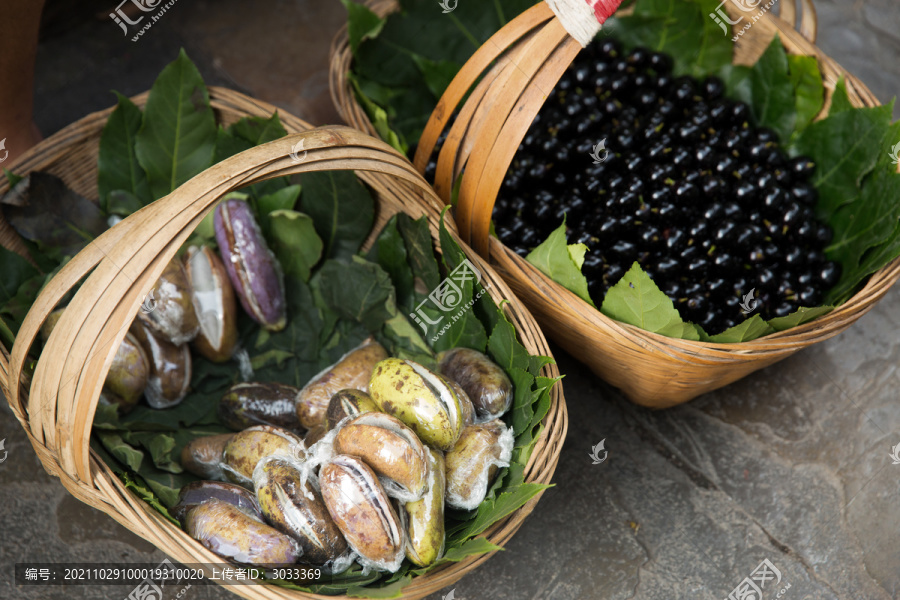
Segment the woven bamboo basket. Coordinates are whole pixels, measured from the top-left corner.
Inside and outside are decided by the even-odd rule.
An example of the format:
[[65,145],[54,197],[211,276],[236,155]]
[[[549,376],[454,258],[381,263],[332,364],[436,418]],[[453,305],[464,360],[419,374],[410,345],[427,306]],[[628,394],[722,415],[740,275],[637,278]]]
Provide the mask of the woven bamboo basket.
[[[455,215],[462,238],[489,261],[536,316],[550,338],[638,404],[660,409],[673,406],[735,381],[811,345],[837,335],[870,310],[900,276],[900,258],[873,275],[857,294],[833,311],[806,324],[745,343],[719,344],[673,339],[610,319],[552,280],[488,234],[493,205],[512,158],[545,97],[539,90],[551,90],[581,47],[563,29],[543,1],[506,25],[476,52],[457,75],[437,105],[419,143],[414,163],[423,174],[438,139],[453,114],[457,117],[439,154],[434,188],[447,204],[455,181],[463,173]],[[839,77],[845,77],[850,100],[856,107],[880,105],[868,88],[815,46],[817,23],[812,0],[801,0],[799,14],[793,0],[779,1],[780,17],[768,12],[737,40],[733,62],[753,65],[777,33],[789,53],[817,57],[828,95],[826,107]],[[345,78],[352,59],[345,32],[340,32],[332,45],[332,97],[343,118],[361,130],[375,131]],[[398,7],[394,1],[380,0],[370,7],[383,16]]]
[[[220,197],[231,190],[275,177],[315,171],[354,170],[376,195],[376,231],[395,213],[402,211],[415,218],[426,215],[437,246],[440,202],[407,160],[384,143],[346,127],[313,128],[301,120],[281,112],[282,122],[292,135],[236,155],[192,179],[171,194],[138,211],[93,241],[51,280],[30,310],[11,351],[0,345],[0,387],[48,473],[57,477],[76,498],[102,511],[183,564],[214,564],[222,561],[127,490],[116,475],[89,446],[92,423],[103,383],[112,359],[144,297],[171,258]],[[100,133],[112,109],[89,115],[42,142],[9,168],[18,174],[39,170],[53,172],[84,197],[96,198],[97,162]],[[490,266],[465,244],[460,245],[485,278],[489,293],[496,302],[505,301],[504,308],[529,353],[550,356],[550,349],[532,316]],[[550,483],[567,429],[567,414],[560,384],[551,393],[552,404],[541,436],[526,469],[526,481]],[[420,598],[452,584],[491,556],[482,555],[440,567],[414,580],[405,588],[403,598]],[[210,88],[211,102],[219,122],[227,125],[245,116],[270,116],[276,108],[227,89]],[[29,350],[43,321],[62,297],[84,277],[88,277],[72,301],[39,358],[31,377],[26,370]],[[258,600],[313,598],[331,598],[268,585],[225,585],[236,594]],[[536,504],[537,497],[483,534],[498,546],[510,539]],[[0,239],[5,247],[24,248],[7,224],[0,224],[4,233]],[[303,138],[308,156],[295,165],[290,156],[292,146]],[[558,377],[556,366],[550,364],[542,375]],[[132,99],[140,106],[146,105],[147,93]]]

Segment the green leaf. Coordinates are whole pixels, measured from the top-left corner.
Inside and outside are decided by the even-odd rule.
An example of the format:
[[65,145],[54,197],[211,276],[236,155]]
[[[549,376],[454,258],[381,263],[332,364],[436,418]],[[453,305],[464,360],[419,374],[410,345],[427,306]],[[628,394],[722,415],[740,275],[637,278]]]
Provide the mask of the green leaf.
[[94,418],[93,427],[113,430],[117,430],[121,428],[119,420],[118,410],[114,404],[98,403]]
[[157,469],[145,463],[145,465],[138,473],[143,479],[165,507],[172,508],[177,504],[180,491],[183,486],[197,479],[193,476],[188,474],[175,474]]
[[162,410],[153,409],[143,404],[139,405],[129,413],[118,418],[119,427],[134,432],[146,431],[175,432],[196,425],[216,409],[225,389],[235,381],[237,375],[234,365],[229,363],[219,364],[212,363],[201,357],[194,355],[192,359],[191,397],[174,407]]
[[629,271],[608,291],[600,309],[602,313],[609,317],[628,324],[636,326],[648,331],[671,337],[694,340],[699,340],[699,334],[691,324],[685,323],[669,298],[660,290],[649,276],[641,268],[636,261]]
[[139,478],[126,473],[120,475],[126,488],[134,491],[139,498],[150,505],[175,525],[181,527],[180,523],[170,514],[167,507],[160,502],[158,498],[148,486]]
[[397,224],[406,245],[407,257],[414,279],[414,289],[421,295],[427,294],[439,284],[441,279],[440,270],[435,254],[430,230],[426,216],[415,220],[404,214],[399,214]]
[[399,358],[413,360],[430,368],[434,366],[434,359],[431,349],[423,339],[419,330],[412,325],[405,315],[397,313],[384,323],[383,333],[387,340],[386,346],[389,350],[391,355]]
[[371,331],[379,331],[385,321],[392,317],[385,305],[389,299],[393,301],[393,287],[388,274],[378,265],[355,256],[349,264],[331,260],[324,263],[319,273],[321,278],[320,287],[323,299],[343,318],[358,321]]
[[255,370],[260,370],[274,362],[275,366],[278,368],[282,368],[287,360],[293,357],[293,353],[282,350],[273,349],[268,351],[251,357],[251,367]]
[[371,587],[353,586],[347,589],[347,596],[357,598],[387,599],[401,597],[403,589],[410,583],[412,578],[409,576],[405,576],[400,579],[388,585],[376,588]]
[[98,438],[109,453],[133,471],[139,471],[143,460],[143,452],[134,448],[123,439],[122,436],[116,433],[98,432]]
[[316,584],[305,587],[298,586],[288,583],[284,583],[276,581],[275,584],[285,588],[326,595],[345,595],[349,587],[356,586],[360,587],[374,583],[384,579],[383,573],[373,570],[364,575],[362,573],[362,566],[355,565],[347,570],[337,575],[332,575],[326,579],[330,582],[323,584]]
[[567,247],[569,255],[579,270],[582,268],[586,254],[589,249],[585,244],[577,243],[575,244],[571,244]]
[[8,316],[14,332],[17,333],[27,314],[48,278],[43,275],[37,275],[20,284],[14,296],[4,304],[0,304],[0,314]]
[[405,156],[408,150],[408,145],[401,135],[394,131],[391,127],[386,110],[371,99],[361,90],[361,86],[358,79],[351,76],[352,72],[348,78],[354,90],[354,94],[366,112],[368,117],[372,123],[378,136]]
[[396,292],[397,302],[409,310],[414,304],[414,276],[409,264],[405,240],[398,227],[398,219],[405,215],[399,212],[387,222],[369,252],[367,257],[370,261],[378,263],[389,275]]
[[889,125],[893,107],[893,102],[891,105],[842,111],[810,125],[798,135],[792,149],[794,153],[811,157],[817,166],[811,182],[819,190],[819,200],[816,207],[817,217],[835,226],[831,216],[843,206],[852,202],[858,197],[863,178],[874,169],[882,147],[882,141]]
[[[478,2],[460,2],[452,13],[442,15],[436,2],[424,0],[404,0],[402,10],[388,16],[376,38],[362,40],[356,49],[352,66],[353,80],[363,105],[383,139],[394,145],[400,140],[415,144],[441,93],[448,74],[454,68],[458,69],[508,19],[513,18],[534,4],[533,0],[501,0],[502,10],[493,10]],[[391,131],[400,134],[389,139]],[[379,120],[372,117],[374,112],[378,112]]]
[[107,219],[97,205],[69,188],[62,179],[48,172],[34,170],[12,190],[3,197],[2,215],[23,239],[35,242],[40,250],[39,255],[34,257],[39,264],[42,258],[58,263],[66,256],[74,256],[91,241],[108,229]]
[[216,132],[216,137],[213,163],[216,164],[224,160],[249,149],[254,146],[250,142],[231,133],[219,125]]
[[178,455],[174,455],[173,451],[176,446],[175,438],[165,433],[149,432],[137,432],[130,435],[132,441],[140,443],[140,445],[150,452],[151,458],[155,467],[161,470],[176,474],[184,472],[180,464]]
[[0,246],[0,272],[2,276],[0,280],[0,309],[14,298],[22,285],[40,275],[39,271],[23,257],[12,251]]
[[[434,314],[439,315],[440,321],[436,326],[440,330],[429,338],[435,351],[441,351],[456,347],[465,347],[483,351],[488,340],[487,334],[476,313],[474,307],[487,293],[480,283],[476,284],[475,278],[480,282],[481,274],[471,276],[474,265],[470,264],[463,266],[468,259],[445,226],[444,217],[448,208],[442,214],[439,235],[443,261],[449,273],[435,291],[454,290],[453,294],[442,297],[449,307],[433,305],[442,311]],[[471,275],[463,281],[459,273],[464,270]],[[447,300],[453,298],[459,299],[454,303]],[[457,267],[462,270],[454,274]]]
[[544,356],[529,356],[529,371],[533,376],[538,376],[546,365],[552,364],[556,364],[554,359]]
[[536,495],[553,486],[544,484],[530,483],[525,483],[498,494],[494,500],[485,500],[478,508],[475,518],[462,530],[454,535],[454,540],[464,540],[478,535],[483,532],[493,524],[511,514],[523,506]]
[[[535,385],[532,394],[535,409],[535,413],[532,419],[532,426],[536,425],[542,421],[546,415],[549,409],[550,399],[550,390],[561,380],[563,376],[559,376],[552,378],[541,376],[535,377]],[[544,398],[546,398],[546,407],[542,406],[545,402]]]
[[[257,369],[254,376],[261,381],[272,381],[302,387],[314,375],[329,365],[324,357],[320,338],[324,328],[323,315],[314,303],[311,287],[302,281],[286,276],[285,284],[288,307],[288,324],[283,331],[272,333],[266,333],[264,343],[256,344],[252,341],[259,331],[258,326],[251,324],[248,333],[241,336],[242,346],[255,349],[254,355],[260,356],[275,350],[281,352],[282,360],[273,365],[270,360],[264,368]],[[292,358],[284,359],[285,354]]]
[[542,430],[542,420],[547,414],[552,403],[550,389],[562,378],[535,377],[535,387],[531,391],[531,399],[533,411],[530,422],[515,439],[515,447],[520,454],[519,459],[523,465],[527,463]]
[[152,198],[157,199],[170,193],[182,184],[211,166],[217,137],[215,117],[210,106],[208,92],[199,72],[182,49],[177,59],[165,67],[153,85],[145,108],[143,124],[137,135],[136,146],[137,158],[147,174]]
[[734,49],[734,43],[728,34],[723,35],[719,26],[709,15],[715,11],[722,3],[718,0],[693,0],[699,7],[700,20],[702,31],[699,41],[699,46],[696,57],[694,71],[695,76],[705,76],[712,73],[720,73],[722,69],[732,64]]
[[547,239],[528,254],[526,260],[554,281],[577,295],[592,306],[596,306],[590,297],[585,276],[581,273],[580,264],[587,249],[586,246],[572,250],[567,245],[565,220],[562,225],[553,231]]
[[11,349],[14,343],[15,336],[10,326],[0,317],[0,342],[7,350]]
[[326,172],[306,173],[299,177],[303,190],[300,201],[300,210],[314,220],[316,230],[324,243],[323,258],[335,258],[347,260],[356,254],[371,230],[374,218],[374,200],[369,192],[356,177],[352,171],[330,171]]
[[459,562],[471,556],[475,556],[492,552],[505,550],[502,546],[495,545],[485,537],[481,536],[467,540],[459,545],[449,549],[445,552],[444,556],[428,567],[412,570],[415,575],[420,576],[428,572],[441,565],[455,562]]
[[789,71],[787,55],[777,34],[757,63],[747,71],[746,83],[731,90],[737,99],[748,103],[756,125],[771,128],[779,134],[780,139],[785,141],[790,139],[796,120],[796,102],[793,83]]
[[866,180],[858,200],[844,206],[832,215],[830,222],[834,230],[834,237],[826,252],[829,259],[840,261],[843,268],[842,281],[848,282],[855,278],[857,269],[866,251],[891,237],[900,219],[900,176],[885,169],[879,169]]
[[776,330],[771,327],[757,314],[751,317],[719,334],[710,337],[709,341],[717,343],[736,343],[747,342],[769,334]]
[[227,133],[248,142],[252,147],[279,139],[287,135],[287,131],[283,126],[277,112],[268,118],[258,117],[257,116],[241,118],[227,129]]
[[673,72],[677,75],[689,74],[698,77],[703,77],[718,70],[731,63],[733,45],[730,39],[708,15],[717,8],[718,3],[708,0],[696,1],[674,0],[648,0],[636,3],[633,15],[609,20],[605,27],[629,49],[639,46],[645,46],[654,50],[671,54],[674,60]]
[[312,269],[322,256],[323,243],[316,233],[312,219],[307,215],[291,210],[276,210],[268,215],[271,247],[285,273],[305,282],[309,280]]
[[[233,124],[226,129],[220,126],[217,130],[214,157],[214,163],[220,162],[225,159],[258,145],[284,137],[287,133],[276,111],[270,118],[254,117],[244,117]],[[290,180],[286,177],[278,177],[241,189],[247,193],[257,198],[274,194],[290,185]],[[261,216],[266,214],[258,211]]]
[[[369,259],[375,261],[388,272],[395,289],[397,307],[404,315],[391,318],[395,325],[386,328],[385,334],[397,350],[406,354],[421,352],[421,344],[427,346],[421,335],[435,343],[448,332],[441,330],[444,324],[444,318],[453,318],[437,308],[427,295],[440,284],[440,272],[435,257],[429,228],[425,216],[415,221],[405,214],[399,212],[388,221],[369,253]],[[462,344],[462,338],[469,336],[472,343],[480,345],[482,338],[480,333],[482,328],[473,323],[456,331]],[[439,349],[452,343],[453,335],[437,345]],[[416,322],[416,327],[407,319],[407,315]],[[426,351],[430,356],[430,348]]]
[[519,436],[523,432],[530,426],[534,415],[534,409],[532,393],[532,387],[535,381],[534,376],[527,372],[517,368],[509,368],[507,373],[514,386],[514,400],[510,410],[511,425],[515,436]]
[[505,316],[501,315],[488,341],[488,353],[496,363],[509,373],[513,369],[527,371],[530,366],[529,354],[523,345],[518,341],[515,329]]
[[379,17],[365,5],[354,2],[351,0],[341,0],[348,12],[348,34],[351,51],[355,54],[360,44],[363,40],[376,38],[384,26],[385,20]]
[[279,210],[293,210],[301,193],[301,186],[297,185],[291,185],[272,193],[261,196],[255,203],[255,210],[259,224],[262,230],[267,233],[269,232],[269,215],[273,212]]
[[821,307],[807,308],[801,307],[796,311],[784,317],[774,318],[767,323],[776,331],[782,331],[802,324],[812,320],[833,310],[834,306],[819,306]]
[[109,192],[106,196],[106,210],[107,214],[120,216],[124,218],[141,209],[144,204],[137,196],[126,190],[117,189]]
[[856,109],[855,108],[849,98],[848,91],[846,87],[846,79],[842,76],[836,85],[835,90],[832,96],[832,102],[829,111],[829,116]]
[[881,244],[866,251],[858,267],[854,269],[854,273],[847,275],[843,275],[841,280],[829,293],[825,299],[837,304],[845,301],[853,295],[860,284],[867,276],[878,271],[900,255],[900,224],[896,224],[894,231],[891,236]]
[[438,99],[450,84],[461,68],[457,63],[451,61],[443,60],[434,61],[419,55],[414,55],[413,60],[420,71],[423,79],[431,93]]
[[3,172],[7,180],[9,189],[11,189],[25,177],[13,173],[7,169],[3,168]]
[[800,55],[787,55],[790,77],[794,90],[796,119],[794,135],[808,126],[823,108],[825,98],[823,81],[816,57]]
[[750,76],[752,68],[744,65],[728,65],[721,70],[720,75],[725,83],[726,91],[726,96],[739,101],[752,102],[752,93]]
[[[490,294],[484,293],[474,307],[474,312],[483,326],[486,332],[488,331],[493,332],[497,325],[505,316],[501,309],[494,301]],[[509,302],[504,300],[503,303]]]
[[118,100],[117,107],[111,114],[101,134],[98,161],[98,191],[101,209],[112,213],[107,207],[110,193],[116,190],[123,190],[136,200],[139,208],[152,200],[147,177],[137,158],[136,151],[136,138],[141,127],[143,116],[139,108],[126,97],[116,92]]
[[3,275],[0,279],[0,316],[5,316],[6,320],[0,322],[0,335],[7,350],[11,349],[17,333],[44,283],[45,277],[23,257],[12,251],[0,246],[0,271]]

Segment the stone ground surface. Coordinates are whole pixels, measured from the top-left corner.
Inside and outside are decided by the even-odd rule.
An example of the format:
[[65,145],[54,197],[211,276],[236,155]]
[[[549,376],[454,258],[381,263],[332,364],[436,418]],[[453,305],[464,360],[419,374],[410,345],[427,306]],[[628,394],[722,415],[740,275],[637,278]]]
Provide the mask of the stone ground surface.
[[[762,598],[771,599],[789,583],[783,599],[900,599],[900,465],[891,465],[890,448],[900,442],[900,371],[900,290],[895,290],[849,331],[734,385],[667,412],[652,412],[632,405],[560,350],[557,355],[565,380],[570,426],[552,488],[504,551],[451,588],[431,596],[437,600],[454,589],[456,599],[723,599],[766,558],[782,572],[781,587],[767,585]],[[111,88],[130,95],[147,89],[160,69],[184,46],[210,84],[227,85],[273,103],[318,125],[337,121],[327,90],[327,48],[345,13],[337,1],[304,0],[243,3],[236,0],[182,0],[135,44],[105,17],[110,8],[104,1],[51,8],[37,65],[37,122],[45,135],[113,102]],[[11,585],[15,561],[160,562],[164,554],[99,512],[80,503],[45,472],[5,404],[0,412],[0,439],[5,439],[8,457],[0,466],[0,598],[125,598],[131,586],[16,588]],[[868,84],[883,102],[900,92],[900,6],[893,0],[818,0],[821,48]],[[233,597],[213,586],[184,591],[185,600]],[[592,465],[591,447],[605,438],[609,455],[605,463]]]

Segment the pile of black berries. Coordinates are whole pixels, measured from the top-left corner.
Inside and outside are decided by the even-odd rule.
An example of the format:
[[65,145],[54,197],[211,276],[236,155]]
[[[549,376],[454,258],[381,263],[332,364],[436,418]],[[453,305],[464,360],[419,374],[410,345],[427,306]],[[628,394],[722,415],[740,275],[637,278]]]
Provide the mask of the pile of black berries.
[[766,319],[787,315],[802,306],[818,306],[840,275],[839,265],[826,260],[823,250],[832,237],[832,230],[813,216],[818,193],[809,180],[816,166],[807,157],[787,158],[773,130],[751,126],[749,106],[724,98],[724,83],[718,78],[673,77],[671,57],[639,48],[626,55],[617,41],[608,39],[594,43],[581,53],[554,89],[523,141],[508,172],[494,210],[495,231],[502,242],[523,256],[566,220],[568,241],[584,243],[589,247],[583,268],[592,298],[598,304],[636,260],[674,304],[684,319],[701,325],[710,335],[720,332],[746,319],[740,303],[752,289],[754,302],[745,303]]

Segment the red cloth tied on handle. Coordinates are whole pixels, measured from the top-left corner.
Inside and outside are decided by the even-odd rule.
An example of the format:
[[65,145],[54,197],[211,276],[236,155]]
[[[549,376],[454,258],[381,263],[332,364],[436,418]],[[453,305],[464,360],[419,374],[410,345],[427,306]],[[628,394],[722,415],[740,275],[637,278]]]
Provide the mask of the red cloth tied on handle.
[[602,24],[616,11],[622,0],[585,0],[591,8],[595,15],[598,23]]
[[589,43],[599,31],[601,25],[617,10],[622,0],[545,0],[567,32],[584,47]]

